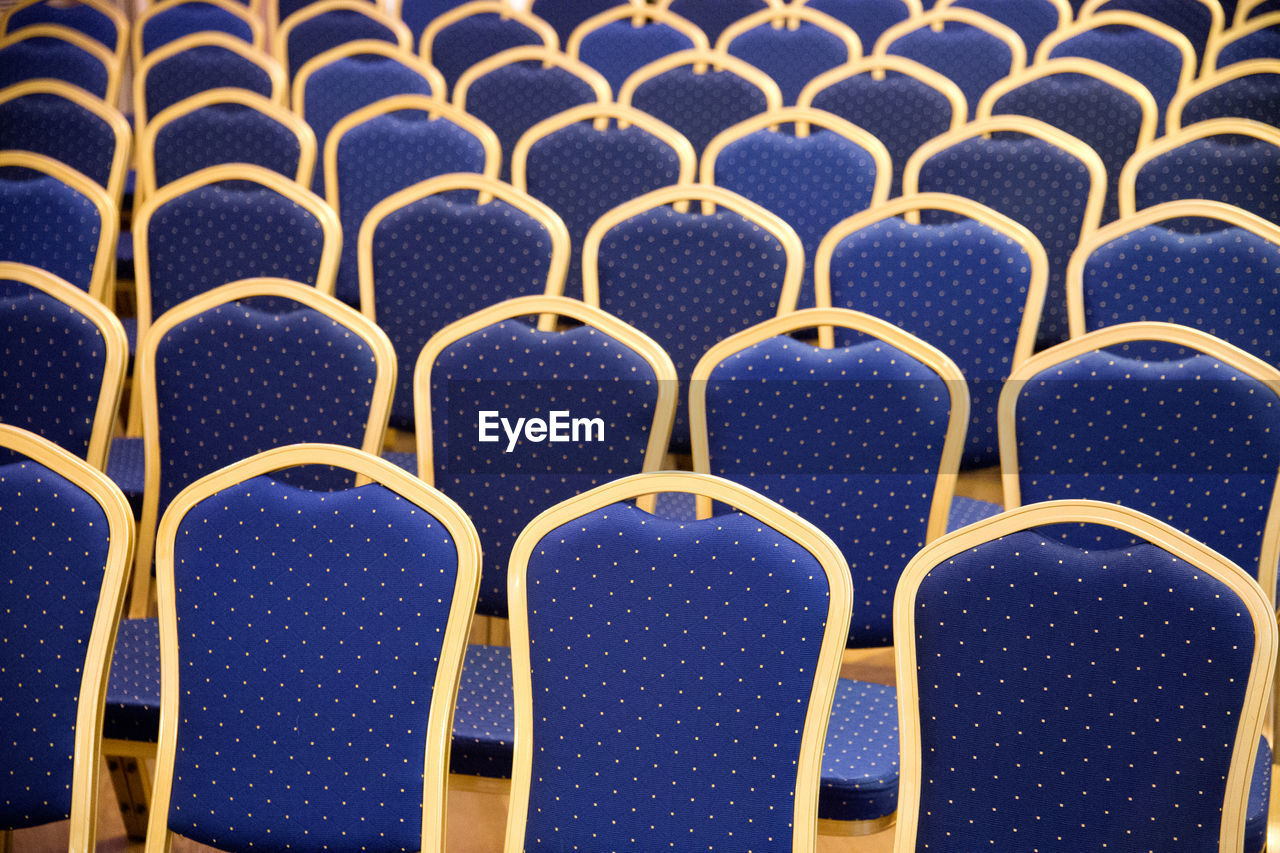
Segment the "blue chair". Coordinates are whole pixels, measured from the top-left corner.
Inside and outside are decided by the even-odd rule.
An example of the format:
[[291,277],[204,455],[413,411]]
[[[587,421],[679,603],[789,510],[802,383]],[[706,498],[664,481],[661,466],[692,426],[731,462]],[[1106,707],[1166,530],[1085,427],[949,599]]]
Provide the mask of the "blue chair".
[[[148,829],[148,845],[168,846],[173,835],[240,850],[264,844],[318,849],[345,845],[443,852],[449,723],[479,578],[480,545],[474,528],[457,505],[396,467],[351,448],[302,444],[259,454],[201,479],[174,504],[162,527],[159,564],[163,735],[158,748],[155,800]],[[319,464],[337,467],[371,482],[344,490],[319,493],[278,481],[278,473]],[[215,578],[205,572],[211,558],[218,567]]]
[[913,155],[903,174],[903,196],[918,192],[945,192],[970,198],[1007,216],[1030,230],[1045,248],[1049,261],[1049,282],[1037,340],[1038,347],[1067,338],[1064,281],[1067,263],[1076,246],[1098,228],[1105,195],[1106,181],[1105,169],[1098,155],[1080,140],[1032,118],[1010,115],[997,115],[965,126],[928,142]]
[[117,66],[122,66],[126,58],[130,28],[129,21],[122,9],[104,0],[82,0],[70,5],[63,5],[43,0],[21,0],[0,15],[0,35],[38,24],[54,24],[81,32],[108,48],[114,56]]
[[551,26],[556,33],[559,45],[566,45],[573,31],[585,21],[596,15],[622,6],[629,7],[639,5],[629,0],[532,0],[530,11]]
[[564,50],[567,55],[584,63],[602,74],[614,92],[618,92],[629,75],[643,66],[662,57],[685,50],[710,50],[710,45],[701,29],[691,22],[656,5],[617,5],[582,22],[567,39]]
[[396,428],[414,424],[412,385],[415,358],[429,338],[448,325],[479,310],[512,297],[561,293],[568,262],[569,238],[563,223],[548,207],[503,183],[479,174],[456,173],[430,179],[395,193],[374,206],[365,219],[358,238],[362,314],[385,330],[397,350],[400,366],[392,415]]
[[480,122],[443,101],[419,95],[399,95],[374,102],[347,115],[330,130],[325,156],[327,202],[339,215],[343,230],[343,247],[335,294],[347,304],[360,305],[357,249],[361,225],[374,206],[397,192],[433,177],[456,172],[475,172],[496,179],[502,154],[495,134]]
[[[815,282],[819,305],[854,310],[881,319],[934,346],[954,361],[967,381],[971,406],[962,463],[968,468],[988,467],[998,461],[996,408],[1000,390],[1011,370],[1032,355],[1049,275],[1048,255],[1030,231],[1005,216],[969,199],[938,193],[922,193],[889,201],[839,223],[824,237],[815,257]],[[858,337],[845,332],[835,339],[841,346],[856,343]]]
[[186,36],[202,32],[221,32],[239,39],[261,51],[266,49],[265,35],[261,21],[244,5],[232,0],[163,0],[145,8],[139,15],[132,32],[132,57],[135,68],[140,66],[147,55],[165,45]]
[[1273,10],[1238,24],[1223,34],[1219,41],[1210,44],[1206,54],[1205,65],[1206,70],[1223,69],[1236,63],[1258,59],[1274,60],[1280,53],[1280,6]]
[[661,0],[657,5],[683,17],[698,26],[704,33],[711,44],[715,44],[725,28],[749,15],[768,8],[780,8],[783,4],[780,0]]
[[811,80],[825,72],[861,58],[864,49],[854,32],[837,20],[806,6],[789,6],[763,10],[726,27],[716,44],[716,50],[735,56],[763,71],[778,84],[785,106],[794,106],[800,93]]
[[386,4],[390,12],[408,26],[415,42],[420,38],[427,25],[436,18],[469,0],[391,0]]
[[1058,28],[1069,26],[1075,16],[1071,6],[1066,0],[941,0],[933,7],[938,10],[964,8],[983,14],[1013,30],[1020,37],[1028,56],[1032,56],[1043,39]]
[[1218,118],[1242,118],[1280,127],[1280,61],[1273,59],[1246,60],[1203,75],[1190,88],[1179,91],[1170,104],[1167,121],[1167,133],[1176,134],[1183,126]]
[[1229,2],[1223,4],[1224,12],[1228,12],[1229,7],[1234,6],[1234,11],[1224,16],[1231,23],[1227,25],[1233,28],[1238,27],[1257,17],[1280,10],[1277,0],[1239,0],[1238,4]]
[[1216,0],[1209,2],[1205,0],[1089,0],[1080,9],[1081,18],[1107,11],[1118,10],[1132,11],[1144,15],[1169,26],[1186,36],[1194,49],[1197,63],[1196,71],[1203,67],[1206,46],[1220,38],[1225,26],[1225,17],[1222,5]]
[[508,49],[521,46],[535,46],[553,50],[559,50],[560,41],[550,24],[533,14],[515,8],[501,0],[472,0],[442,14],[429,23],[421,35],[419,52],[424,61],[438,69],[443,76],[448,90],[452,90],[461,76],[468,68],[482,60]]
[[[1180,532],[1132,510],[1081,499],[1026,506],[934,542],[913,559],[904,576],[894,610],[901,637],[896,666],[903,713],[901,801],[896,843],[900,850],[1073,850],[1132,847],[1140,835],[1143,849],[1258,850],[1265,844],[1265,808],[1258,822],[1245,820],[1250,781],[1269,774],[1271,751],[1258,743],[1274,668],[1275,622],[1270,601],[1236,565]],[[1059,542],[1050,533],[1069,526],[1091,537],[1121,535],[1132,545],[1100,552]]]
[[517,143],[511,164],[512,182],[516,189],[528,193],[555,211],[567,226],[572,250],[563,294],[581,298],[581,246],[590,227],[602,214],[626,201],[662,187],[694,181],[697,158],[689,142],[675,130],[645,113],[613,104],[592,103],[568,110],[535,124]]
[[120,67],[113,52],[96,40],[72,28],[54,24],[34,24],[0,37],[0,88],[35,79],[55,79],[74,85],[110,104],[116,103],[120,84]]
[[880,35],[890,27],[914,15],[922,15],[924,10],[919,0],[799,0],[806,6],[838,20],[854,31],[864,48],[864,53],[874,46]]
[[375,4],[364,0],[320,0],[309,3],[281,21],[273,36],[273,52],[281,61],[291,81],[310,60],[340,46],[359,41],[377,41],[393,45],[406,54],[413,51],[413,38],[407,27],[400,21],[392,17]]
[[0,424],[0,523],[6,531],[7,546],[0,549],[0,574],[6,590],[6,603],[0,610],[0,689],[5,701],[7,769],[0,778],[0,833],[8,845],[15,843],[10,831],[70,819],[69,849],[94,850],[106,673],[127,582],[134,530],[132,515],[122,495],[102,473],[51,442],[9,424]]

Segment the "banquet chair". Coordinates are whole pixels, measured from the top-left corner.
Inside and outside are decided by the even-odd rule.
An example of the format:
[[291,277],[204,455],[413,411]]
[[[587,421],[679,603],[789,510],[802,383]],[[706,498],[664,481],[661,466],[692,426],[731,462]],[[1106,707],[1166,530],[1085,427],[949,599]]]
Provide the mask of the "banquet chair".
[[1216,43],[1211,43],[1206,54],[1205,67],[1207,71],[1220,70],[1240,62],[1258,59],[1274,59],[1280,55],[1280,7],[1249,20],[1225,32]]
[[[279,32],[284,22],[295,13],[302,11],[314,4],[317,0],[260,0],[261,9],[260,13],[267,23],[269,35],[274,39],[274,34]],[[399,10],[399,2],[390,2],[383,4],[377,4],[379,8],[393,15]],[[374,0],[370,0],[371,6]],[[272,52],[275,48],[273,43]]]
[[1114,10],[1132,11],[1149,17],[1173,28],[1187,37],[1195,52],[1197,64],[1196,74],[1205,66],[1206,46],[1220,39],[1225,26],[1225,16],[1219,0],[1087,0],[1081,8],[1079,14],[1082,19],[1092,15]]
[[[619,0],[532,0],[529,7],[531,13],[551,26],[557,35],[559,46],[566,45],[573,31],[586,20],[598,14],[620,6]],[[622,0],[621,5],[638,8],[641,4],[634,0]]]
[[1240,0],[1235,5],[1235,10],[1233,14],[1228,16],[1229,20],[1228,27],[1238,27],[1259,16],[1275,11],[1280,11],[1280,6],[1277,6],[1276,0]]
[[1233,64],[1214,72],[1206,72],[1192,86],[1177,93],[1170,104],[1167,115],[1167,133],[1174,135],[1185,126],[1217,118],[1244,118],[1280,127],[1280,58],[1259,60],[1248,60]]
[[657,0],[656,6],[679,15],[690,21],[702,30],[711,44],[715,44],[724,30],[730,25],[749,15],[768,8],[779,8],[785,5],[784,0]]
[[118,67],[124,63],[129,41],[130,22],[121,8],[105,0],[83,0],[71,5],[64,5],[46,0],[20,0],[0,14],[0,36],[36,24],[54,24],[78,31],[96,40],[111,51]]
[[854,31],[866,53],[873,47],[881,34],[890,27],[910,17],[924,15],[924,10],[921,0],[792,0],[798,5],[803,5],[836,19]]
[[95,39],[67,26],[40,23],[30,25],[0,36],[0,88],[35,79],[55,79],[77,86],[108,104],[115,104],[118,97],[121,75],[120,66],[114,53]]
[[806,84],[821,73],[861,58],[864,49],[854,32],[839,21],[809,7],[790,6],[764,9],[726,27],[715,46],[717,51],[738,57],[766,73],[780,87],[784,106],[792,106]]
[[615,5],[583,21],[565,40],[565,53],[595,69],[603,75],[613,91],[618,92],[628,76],[643,66],[664,56],[686,50],[710,50],[710,45],[701,29],[691,22],[673,13],[654,5]]
[[560,40],[551,25],[534,14],[499,0],[471,0],[438,16],[427,25],[419,41],[419,51],[423,60],[438,69],[443,76],[448,90],[452,90],[461,75],[474,64],[504,50],[521,46],[538,46],[554,51],[560,48]]
[[312,59],[337,47],[356,41],[377,41],[393,45],[405,53],[413,53],[413,38],[407,27],[375,4],[364,0],[318,0],[309,3],[283,20],[274,32],[272,52],[282,63],[290,80]]
[[262,22],[244,5],[233,0],[161,0],[142,9],[135,22],[131,32],[131,52],[133,67],[140,67],[145,56],[168,43],[186,36],[202,32],[221,32],[244,41],[259,51],[266,51],[265,31]]
[[1071,23],[1074,15],[1071,5],[1065,0],[939,0],[933,8],[937,10],[963,8],[983,14],[1013,30],[1022,42],[1028,57],[1033,56],[1040,42],[1050,33]]
[[390,13],[408,26],[415,41],[419,39],[428,24],[437,17],[460,5],[468,0],[388,0],[385,6]]

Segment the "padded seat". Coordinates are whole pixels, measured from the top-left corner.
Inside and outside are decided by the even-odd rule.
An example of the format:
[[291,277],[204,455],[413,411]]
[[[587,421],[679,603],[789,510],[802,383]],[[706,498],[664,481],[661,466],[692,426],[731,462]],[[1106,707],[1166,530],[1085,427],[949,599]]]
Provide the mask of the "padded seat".
[[947,526],[947,532],[953,531],[986,518],[996,515],[1003,511],[1003,507],[998,504],[966,497],[954,496],[951,502]]
[[160,716],[160,682],[158,620],[154,618],[121,619],[110,669],[102,736],[107,739],[147,742],[156,741]]
[[[142,437],[117,436],[112,439],[106,472],[108,476],[121,490],[129,501],[136,517],[140,516],[143,495],[145,490],[145,446]],[[136,332],[136,323],[132,327]]]

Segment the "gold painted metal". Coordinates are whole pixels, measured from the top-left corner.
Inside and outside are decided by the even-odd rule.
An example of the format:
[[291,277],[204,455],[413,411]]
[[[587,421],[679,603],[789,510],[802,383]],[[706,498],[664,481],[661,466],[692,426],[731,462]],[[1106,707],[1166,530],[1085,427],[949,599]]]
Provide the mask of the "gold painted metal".
[[[301,24],[321,15],[335,11],[352,11],[365,16],[384,26],[393,33],[396,40],[394,45],[403,53],[413,55],[413,37],[407,26],[398,17],[393,17],[385,11],[382,5],[364,0],[317,0],[302,7],[290,15],[283,21],[276,21],[278,6],[276,0],[268,0],[270,26],[272,31],[271,52],[288,71],[288,43],[293,31]],[[375,39],[361,39],[350,43],[361,44]],[[301,110],[295,102],[294,109],[301,114]],[[295,77],[301,72],[297,69],[292,72]],[[386,45],[391,42],[379,42]]]
[[803,108],[812,107],[813,100],[821,91],[845,79],[868,72],[875,81],[885,80],[887,70],[908,76],[933,89],[946,98],[952,108],[951,130],[956,130],[965,123],[968,113],[968,105],[965,96],[954,82],[930,68],[905,57],[888,54],[876,56],[869,56],[829,70],[819,75],[805,85],[797,99],[797,106]]
[[[1182,114],[1187,103],[1192,99],[1218,86],[1242,77],[1257,75],[1280,75],[1280,58],[1248,60],[1232,64],[1221,69],[1211,70],[1206,58],[1206,68],[1201,75],[1191,86],[1179,89],[1171,99],[1167,112],[1166,133],[1172,135],[1183,129]],[[1280,25],[1280,14],[1273,23]],[[1280,116],[1276,116],[1273,123],[1280,123]]]
[[648,23],[665,25],[689,38],[694,49],[709,50],[711,45],[702,29],[684,17],[657,6],[633,2],[628,5],[616,6],[589,17],[574,28],[565,44],[564,53],[574,59],[580,59],[580,51],[583,40],[596,30],[616,21],[630,18],[633,27],[641,27]]
[[645,65],[630,74],[620,87],[616,100],[622,106],[633,107],[632,99],[637,89],[644,83],[668,71],[691,64],[695,74],[705,73],[709,70],[730,72],[752,84],[761,91],[766,101],[766,110],[780,109],[782,105],[782,94],[776,83],[764,72],[736,57],[713,50],[690,49],[667,55]]
[[[406,67],[416,71],[426,79],[431,92],[431,97],[442,99],[446,88],[444,79],[440,72],[411,53],[387,42],[377,40],[361,39],[339,45],[313,57],[303,64],[294,77],[291,89],[291,103],[293,112],[305,119],[305,96],[310,77],[318,70],[332,63],[357,55],[375,55],[394,60]],[[340,0],[356,5],[371,5],[363,0]],[[327,140],[317,140],[322,150]]]
[[[538,36],[547,50],[560,50],[559,38],[554,28],[540,17],[522,8],[517,8],[506,0],[471,0],[437,15],[424,29],[419,44],[419,54],[424,61],[432,65],[432,50],[435,38],[444,29],[471,16],[483,14],[498,14],[503,21],[513,20],[521,24]],[[396,4],[400,4],[401,0],[395,0]]]
[[1109,26],[1125,26],[1145,31],[1173,44],[1179,51],[1182,57],[1178,88],[1189,86],[1194,78],[1196,69],[1196,57],[1194,49],[1187,37],[1177,30],[1159,21],[1136,12],[1125,10],[1114,10],[1097,12],[1077,19],[1074,23],[1056,30],[1047,35],[1037,48],[1033,64],[1039,64],[1049,59],[1054,48],[1071,38],[1094,29]]
[[105,103],[114,106],[118,103],[122,74],[122,68],[115,52],[105,46],[100,42],[75,29],[60,25],[43,23],[30,25],[4,34],[0,39],[0,49],[21,41],[34,38],[54,38],[71,44],[89,54],[103,65],[107,78],[107,84],[104,99]]
[[779,29],[797,30],[801,22],[810,24],[839,37],[845,45],[847,52],[846,62],[855,60],[863,56],[863,47],[856,33],[842,22],[824,13],[804,5],[789,4],[782,7],[768,7],[745,17],[731,24],[722,31],[714,48],[716,52],[728,53],[733,40],[745,32],[767,24]]
[[522,46],[509,49],[490,56],[467,69],[456,82],[452,96],[453,104],[460,110],[465,111],[468,91],[478,78],[500,67],[519,62],[540,61],[543,68],[556,67],[576,76],[592,88],[599,103],[609,103],[612,97],[609,84],[599,72],[589,66],[558,51],[536,46]]
[[[1210,46],[1215,45],[1222,37],[1225,27],[1225,18],[1224,11],[1218,0],[1196,0],[1208,13],[1210,17],[1210,26],[1206,44],[1206,52],[1204,69],[1209,69],[1213,67],[1209,60],[1208,50]],[[1082,20],[1106,12],[1105,6],[1113,0],[1085,0],[1078,13],[1078,18]]]
[[908,33],[928,27],[937,32],[942,32],[948,23],[959,23],[975,28],[995,37],[1007,46],[1011,55],[1009,74],[1016,73],[1027,65],[1026,49],[1021,37],[1010,27],[976,11],[961,7],[934,8],[922,15],[899,22],[888,28],[878,37],[872,53],[878,56],[888,55],[890,48],[895,41]]
[[[118,69],[123,69],[130,39],[130,23],[122,9],[107,0],[77,0],[77,4],[89,6],[97,12],[111,19],[116,29],[116,44],[106,46],[111,51]],[[0,38],[11,31],[11,18],[22,9],[49,2],[49,0],[20,0],[0,14]],[[108,103],[115,108],[117,104],[113,101]]]
[[[258,51],[265,51],[267,47],[265,30],[263,24],[250,7],[232,0],[198,0],[201,4],[213,6],[238,19],[250,29],[251,37],[249,44]],[[193,0],[161,0],[159,2],[143,7],[134,24],[131,43],[131,56],[134,68],[140,68],[145,57],[143,39],[146,24],[154,17],[176,7],[183,5]],[[239,38],[229,33],[225,33],[234,38]]]

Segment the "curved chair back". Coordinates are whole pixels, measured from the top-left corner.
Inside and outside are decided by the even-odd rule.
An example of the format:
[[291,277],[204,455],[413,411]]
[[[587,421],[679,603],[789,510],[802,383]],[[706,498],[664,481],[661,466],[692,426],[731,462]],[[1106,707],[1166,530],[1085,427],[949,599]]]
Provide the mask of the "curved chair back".
[[[617,8],[619,4],[618,0],[532,0],[529,8],[531,13],[551,26],[556,34],[560,45],[566,45],[573,31],[585,21],[598,14]],[[644,5],[636,0],[623,0],[623,5],[635,8],[639,8]]]
[[20,0],[0,15],[0,36],[36,24],[53,24],[73,29],[94,39],[112,51],[117,66],[123,65],[129,41],[130,24],[124,12],[115,5],[105,0],[82,0],[69,6],[43,0]]
[[424,61],[439,69],[450,91],[463,73],[477,62],[508,49],[521,46],[538,46],[554,51],[560,48],[559,38],[551,25],[534,14],[514,7],[503,0],[472,0],[441,14],[427,25],[420,38],[420,53]]
[[921,0],[793,0],[793,5],[803,5],[836,19],[854,31],[866,53],[873,47],[881,34],[890,27],[910,17],[923,15],[924,11]]
[[1027,56],[1033,56],[1040,42],[1049,34],[1060,27],[1068,26],[1072,22],[1074,15],[1071,5],[1065,0],[938,0],[933,9],[938,10],[964,8],[983,14],[1013,30],[1023,43]]
[[100,42],[70,27],[54,24],[33,24],[0,36],[0,87],[35,79],[55,79],[77,86],[109,104],[117,103],[121,72],[115,54]]
[[1185,126],[1217,118],[1243,118],[1275,126],[1280,123],[1280,58],[1241,61],[1214,72],[1209,70],[1190,87],[1179,91],[1170,103],[1167,118],[1167,133],[1174,135]]
[[785,0],[658,0],[657,6],[682,16],[696,25],[703,31],[711,44],[715,44],[724,30],[733,23],[764,9],[782,7]]
[[[1276,0],[1239,0],[1235,5],[1234,14],[1226,16],[1232,19],[1227,25],[1234,29],[1257,17],[1277,10],[1276,5]],[[1224,7],[1224,13],[1228,8]]]
[[587,19],[577,26],[565,42],[565,53],[602,73],[613,92],[618,92],[628,76],[643,66],[662,57],[685,50],[710,50],[706,36],[698,26],[676,14],[656,6],[631,4],[614,6]]
[[0,683],[8,717],[6,749],[13,772],[6,772],[0,785],[0,824],[6,831],[70,818],[69,850],[95,850],[102,725],[109,666],[126,587],[134,533],[132,513],[122,494],[102,473],[47,440],[11,425],[0,423],[0,522],[11,545],[0,550],[0,573],[6,588],[6,605],[0,609],[0,631],[5,639],[0,659]]
[[413,53],[413,37],[405,25],[382,10],[380,6],[365,0],[319,0],[309,3],[283,20],[273,36],[273,53],[283,64],[291,81],[309,61],[337,47],[356,41],[376,41],[394,45],[402,52]]
[[[883,321],[855,311],[827,308],[800,311],[768,320],[713,345],[694,369],[689,391],[694,470],[726,478],[756,491],[816,525],[838,545],[853,575],[856,594],[846,645],[853,647],[892,645],[892,594],[909,555],[945,531],[969,417],[969,397],[959,368],[939,350]],[[837,327],[848,341],[835,348],[819,348],[792,335],[826,325]],[[709,517],[713,506],[705,498],[699,504],[699,517]]]
[[[937,540],[914,557],[904,574],[895,605],[902,777],[895,849],[1084,849],[1126,845],[1141,831],[1144,845],[1159,849],[1243,850],[1246,803],[1276,656],[1275,616],[1262,592],[1235,564],[1163,523],[1121,507],[1074,499],[1022,507]],[[1055,541],[1049,533],[1069,523],[1101,536],[1120,534],[1135,544],[1118,551],[1090,552]]]
[[388,0],[384,5],[388,12],[405,23],[416,41],[420,38],[427,25],[438,17],[467,0]]
[[[158,564],[162,696],[155,797],[148,830],[149,844],[167,846],[171,833],[222,846],[375,846],[443,852],[445,797],[453,709],[479,576],[480,546],[473,526],[456,504],[401,470],[352,448],[311,444],[281,448],[246,459],[198,480],[174,503],[161,528]],[[320,494],[274,480],[283,470],[329,465],[369,482],[356,488]],[[274,613],[287,630],[264,630],[262,616]],[[336,707],[343,713],[298,713],[298,708]]]
[[1219,70],[1240,62],[1257,59],[1274,59],[1280,55],[1280,7],[1249,20],[1225,32],[1217,42],[1211,42],[1205,57],[1205,71]]
[[[677,399],[677,385],[671,361],[653,340],[604,312],[568,298],[536,296],[513,299],[488,307],[443,328],[428,341],[417,360],[414,383],[419,476],[456,499],[480,529],[485,558],[478,612],[507,615],[508,564],[512,547],[526,523],[554,504],[619,477],[662,468]],[[523,320],[537,313],[580,324],[556,329],[540,329]],[[519,420],[540,420],[549,427],[544,441],[520,434]]]
[[233,0],[162,0],[144,8],[139,15],[132,32],[132,55],[133,67],[140,67],[145,56],[164,45],[186,36],[202,32],[220,32],[238,38],[260,51],[266,50],[264,25],[248,7]]
[[804,5],[762,10],[732,24],[724,30],[716,44],[716,50],[738,57],[765,72],[780,87],[784,105],[794,105],[801,91],[813,78],[833,68],[861,58],[863,47],[856,34],[837,20]]
[[1225,25],[1225,16],[1219,0],[1086,0],[1079,13],[1082,19],[1094,14],[1115,10],[1132,11],[1149,17],[1171,27],[1186,36],[1191,43],[1196,55],[1198,69],[1202,67],[1207,45],[1219,40]]
[[[967,381],[971,413],[962,461],[969,467],[990,466],[998,460],[996,406],[1002,385],[1012,369],[1032,354],[1050,273],[1044,248],[1029,230],[1008,217],[969,199],[940,193],[923,193],[884,202],[837,224],[822,240],[815,257],[815,281],[818,306],[857,310],[894,325],[937,348],[956,363]],[[837,335],[836,344],[846,346],[858,339],[846,333]],[[927,221],[920,221],[922,211],[932,212]]]

